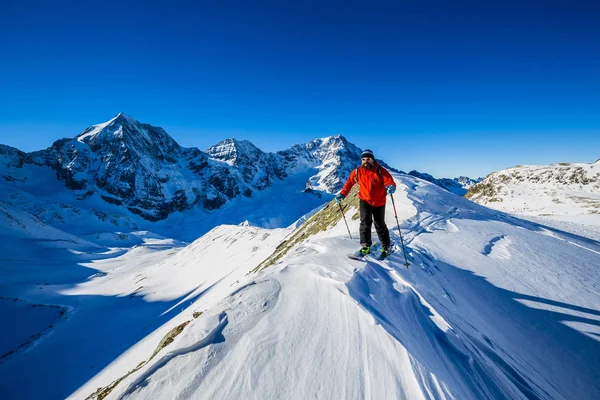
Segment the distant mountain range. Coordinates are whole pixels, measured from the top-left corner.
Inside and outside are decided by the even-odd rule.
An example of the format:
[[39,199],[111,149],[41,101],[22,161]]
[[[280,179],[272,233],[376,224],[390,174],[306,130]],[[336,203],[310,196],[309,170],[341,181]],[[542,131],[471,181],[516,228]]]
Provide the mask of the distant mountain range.
[[480,178],[474,179],[467,177],[462,176],[458,178],[443,178],[439,179],[435,178],[429,174],[420,172],[413,170],[407,174],[428,181],[441,187],[447,190],[460,196],[464,196],[471,187],[484,179],[485,178]]
[[151,221],[164,220],[170,213],[184,211],[196,206],[209,211],[217,209],[239,195],[248,197],[297,172],[315,168],[317,172],[308,182],[312,190],[334,192],[340,189],[347,175],[360,158],[361,150],[340,135],[316,140],[276,153],[263,152],[248,141],[228,139],[211,147],[205,152],[195,148],[183,148],[161,128],[141,123],[121,113],[107,122],[92,126],[74,138],[57,140],[50,148],[32,153],[25,153],[7,146],[0,146],[1,174],[5,182],[17,185],[31,180],[35,167],[53,170],[57,179],[79,199],[84,199],[96,194],[108,203],[125,207],[131,212]]
[[[34,215],[45,223],[82,225],[82,214],[90,212],[96,222],[107,222],[118,227],[134,229],[144,221],[155,222],[192,209],[209,212],[221,209],[236,198],[253,199],[256,195],[277,184],[288,182],[295,185],[296,191],[320,196],[333,194],[340,190],[350,173],[360,162],[361,149],[340,135],[317,139],[274,153],[264,152],[247,140],[227,139],[203,151],[196,148],[183,148],[161,128],[139,122],[121,113],[107,122],[91,126],[75,137],[57,140],[50,148],[29,153],[0,144],[0,183],[2,187],[1,202]],[[438,179],[412,170],[409,174],[429,181],[461,196],[474,181],[468,178]],[[309,208],[317,205],[313,202],[301,201]],[[390,171],[399,171],[382,162]],[[135,219],[133,214],[143,219]]]

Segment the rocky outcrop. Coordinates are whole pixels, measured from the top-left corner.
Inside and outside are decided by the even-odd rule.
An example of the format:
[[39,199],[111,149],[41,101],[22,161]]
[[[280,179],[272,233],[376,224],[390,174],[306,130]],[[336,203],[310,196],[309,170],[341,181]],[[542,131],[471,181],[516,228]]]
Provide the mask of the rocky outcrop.
[[588,216],[600,214],[600,163],[565,163],[535,166],[519,166],[495,172],[489,175],[482,181],[471,187],[465,196],[475,202],[508,212],[525,215],[542,216],[561,216],[567,220],[579,215]]

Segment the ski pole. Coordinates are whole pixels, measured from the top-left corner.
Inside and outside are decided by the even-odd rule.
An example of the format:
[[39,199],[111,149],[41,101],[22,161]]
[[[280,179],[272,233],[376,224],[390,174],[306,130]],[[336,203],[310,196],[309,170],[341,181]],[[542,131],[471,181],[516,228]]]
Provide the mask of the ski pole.
[[352,238],[351,234],[349,228],[349,227],[346,220],[341,204],[339,202],[337,203],[340,209],[340,211],[342,215],[346,225],[350,238],[351,240]]
[[405,263],[404,265],[408,268],[410,264],[408,263],[405,249],[402,236],[400,227],[397,215],[394,199],[392,194],[390,192],[390,196],[392,201],[394,212],[395,217],[397,224],[399,232],[401,243],[405,259]]

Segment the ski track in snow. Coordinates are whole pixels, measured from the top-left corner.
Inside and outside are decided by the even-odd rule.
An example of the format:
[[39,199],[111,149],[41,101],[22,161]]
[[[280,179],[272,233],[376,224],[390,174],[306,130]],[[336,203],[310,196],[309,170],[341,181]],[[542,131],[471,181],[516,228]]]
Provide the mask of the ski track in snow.
[[[585,382],[585,388],[578,387],[581,396],[595,398],[600,394],[599,388],[600,376],[597,369],[600,363],[598,340],[598,305],[598,274],[594,268],[600,260],[596,257],[586,259],[588,268],[582,272],[583,281],[593,280],[593,284],[589,285],[587,296],[580,296],[580,300],[586,297],[591,308],[584,307],[582,308],[572,304],[562,303],[551,299],[536,297],[526,293],[510,293],[509,297],[518,298],[521,303],[530,302],[536,304],[536,309],[559,309],[562,313],[568,310],[572,312],[553,316],[556,322],[551,326],[547,322],[549,316],[544,316],[546,320],[542,327],[537,326],[536,318],[529,319],[524,316],[536,314],[529,309],[510,313],[511,319],[520,320],[529,324],[528,329],[538,328],[537,335],[532,335],[527,338],[530,343],[532,338],[543,338],[542,342],[546,342],[547,350],[542,345],[542,350],[536,355],[541,358],[546,357],[545,363],[550,363],[554,369],[563,362],[569,363],[573,369],[569,371],[573,381],[556,376],[557,380],[549,379],[538,376],[533,372],[543,369],[538,367],[533,369],[529,366],[520,366],[526,373],[519,373],[519,369],[511,366],[516,361],[511,359],[516,354],[520,354],[531,347],[521,345],[522,351],[506,352],[499,356],[497,347],[484,345],[491,342],[488,337],[480,334],[485,341],[477,341],[475,345],[471,344],[479,353],[489,357],[488,364],[500,369],[507,378],[514,384],[518,391],[507,397],[512,399],[517,393],[528,398],[579,398],[574,393],[573,382]],[[440,259],[447,258],[449,254],[455,257],[449,257],[462,260],[458,264],[460,269],[471,269],[474,263],[465,259],[464,255],[457,257],[458,253],[467,253],[467,248],[461,247],[454,247],[456,242],[452,244],[454,251],[438,252],[439,256],[427,254],[431,251],[423,247],[424,242],[431,244],[430,240],[424,241],[418,236],[432,229],[427,226],[431,224],[432,217],[420,210],[412,219],[412,225],[408,229],[416,234],[409,236],[408,243],[414,245],[419,252],[414,254],[420,261],[422,270],[429,275],[436,275],[432,266],[438,271],[448,271],[448,266]],[[460,213],[456,213],[454,208],[449,208],[446,214],[448,218],[459,219],[485,220],[489,219],[493,222],[500,222],[509,221],[521,229],[526,229],[533,233],[527,235],[529,239],[535,240],[535,234],[544,234],[547,230],[535,224],[530,224],[502,214],[497,214],[490,218],[490,210],[481,210],[481,214],[477,212],[478,207],[465,203],[462,199],[458,200],[465,206]],[[508,261],[516,249],[511,249],[512,244],[511,235],[501,234],[489,239],[485,245],[482,254],[497,259],[502,262]],[[556,287],[559,294],[564,286],[561,280],[561,271],[565,265],[555,262],[554,268],[545,271],[542,273],[551,273],[556,280],[547,288],[535,286],[526,282],[521,282],[522,287],[535,291],[540,288],[547,289],[545,295],[552,291],[552,286]],[[595,254],[599,254],[596,250],[590,249],[588,243],[593,243],[598,249],[598,243],[582,237],[577,237],[579,243],[565,239],[564,236],[573,236],[575,235],[552,234],[553,238],[590,251]],[[565,329],[564,319],[578,320],[583,319],[583,326],[596,332],[587,336],[581,336],[571,329]],[[534,265],[538,268],[523,268],[528,274],[526,281],[538,278],[536,274],[541,272],[543,265]],[[466,397],[473,398],[487,397],[496,398],[503,397],[501,392],[484,396],[479,391],[479,394],[474,393]],[[554,255],[562,250],[552,251],[555,243],[549,243],[543,250]],[[521,256],[531,256],[536,262],[535,252],[541,249],[527,253],[519,248]],[[449,291],[442,284],[442,290],[452,303],[456,303]],[[455,325],[458,329],[461,325],[474,327],[471,322],[472,318]],[[462,316],[451,311],[448,315],[454,319],[460,320]],[[537,388],[530,384],[534,383],[532,377],[543,382]],[[477,336],[463,333],[462,338],[472,338]],[[518,267],[526,267],[530,260],[525,260]],[[433,203],[438,210],[443,203],[437,201]],[[569,346],[579,354],[573,355],[569,354]],[[551,360],[550,354],[555,355],[555,364]],[[436,242],[438,249],[447,250]],[[504,292],[503,288],[493,287],[493,289]],[[456,232],[456,229],[447,229],[448,233]],[[436,301],[445,296],[435,296]],[[418,197],[409,191],[409,196]],[[447,307],[440,303],[441,310]],[[469,285],[468,289],[472,289],[476,285]],[[569,264],[573,265],[573,261],[569,260]],[[544,303],[547,307],[539,306]],[[567,339],[566,344],[561,341]],[[597,318],[588,318],[595,315]],[[429,286],[426,291],[431,291]],[[576,256],[571,260],[577,260]],[[485,271],[483,275],[489,275]],[[590,341],[590,337],[596,339]],[[580,340],[586,343],[581,344]],[[586,243],[584,247],[581,243]],[[502,282],[505,286],[507,282]],[[437,220],[434,224],[438,224]],[[485,293],[489,293],[486,289]]]
[[[356,249],[357,243],[348,239],[343,221],[329,231],[321,232],[295,248],[279,263],[258,274],[246,274],[272,251],[289,231],[282,230],[265,239],[266,230],[247,227],[218,227],[182,250],[138,248],[139,263],[132,264],[133,252],[106,261],[95,279],[61,290],[69,295],[94,294],[130,295],[141,301],[128,312],[168,301],[161,311],[169,316],[151,324],[149,318],[138,320],[146,326],[125,349],[111,354],[112,363],[71,389],[71,398],[83,398],[125,374],[152,353],[163,334],[189,318],[193,310],[205,311],[190,323],[168,348],[117,385],[108,399],[234,398],[257,399],[293,398],[440,399],[600,399],[600,277],[600,242],[546,227],[479,206],[424,181],[403,175],[394,175],[400,187],[395,197],[410,266],[407,270],[401,250],[385,260],[353,261],[344,256]],[[9,366],[23,368],[48,356],[44,351],[35,351],[0,370],[4,374]],[[397,249],[400,240],[391,205],[387,209],[386,219]],[[353,237],[359,225],[347,213]],[[224,258],[214,255],[226,250],[236,252]],[[34,398],[35,387],[24,398]],[[66,369],[75,364],[61,363]]]

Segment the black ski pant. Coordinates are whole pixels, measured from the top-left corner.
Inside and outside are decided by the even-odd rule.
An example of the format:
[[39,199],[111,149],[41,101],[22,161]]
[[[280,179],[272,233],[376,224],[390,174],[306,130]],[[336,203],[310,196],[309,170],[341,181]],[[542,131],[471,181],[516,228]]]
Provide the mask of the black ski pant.
[[390,247],[390,238],[389,231],[385,223],[385,205],[380,207],[375,207],[361,199],[360,202],[360,239],[361,245],[371,246],[372,243],[371,238],[371,231],[372,223],[374,222],[376,231],[382,246],[385,247]]

